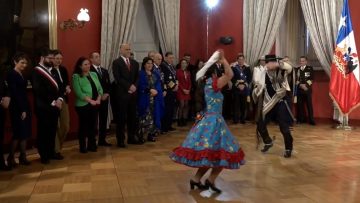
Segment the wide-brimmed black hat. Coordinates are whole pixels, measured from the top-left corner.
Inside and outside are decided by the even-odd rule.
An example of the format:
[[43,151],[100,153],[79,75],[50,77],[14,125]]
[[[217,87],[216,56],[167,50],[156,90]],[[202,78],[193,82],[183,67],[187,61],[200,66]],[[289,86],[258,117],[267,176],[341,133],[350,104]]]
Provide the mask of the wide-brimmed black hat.
[[277,62],[278,60],[282,60],[283,58],[278,57],[275,55],[265,55],[265,59],[266,63],[271,62]]

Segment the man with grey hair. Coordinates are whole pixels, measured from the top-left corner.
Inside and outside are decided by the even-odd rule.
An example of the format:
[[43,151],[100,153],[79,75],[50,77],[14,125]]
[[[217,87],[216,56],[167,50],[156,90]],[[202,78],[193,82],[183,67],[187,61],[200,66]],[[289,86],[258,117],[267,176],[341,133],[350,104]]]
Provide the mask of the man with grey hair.
[[126,147],[124,142],[125,140],[125,125],[127,125],[127,137],[128,135],[127,144],[141,144],[144,142],[142,140],[138,140],[136,136],[137,129],[136,122],[137,124],[136,111],[136,93],[137,89],[136,84],[138,79],[139,71],[139,64],[134,60],[130,58],[131,54],[131,46],[128,44],[122,44],[120,47],[120,57],[113,61],[111,72],[113,78],[112,85],[113,89],[111,97],[112,99],[112,106],[115,119],[116,123],[116,128],[117,146],[121,148]]
[[149,57],[154,60],[155,58],[155,54],[156,56],[157,52],[153,50],[152,50],[148,52],[148,57]]

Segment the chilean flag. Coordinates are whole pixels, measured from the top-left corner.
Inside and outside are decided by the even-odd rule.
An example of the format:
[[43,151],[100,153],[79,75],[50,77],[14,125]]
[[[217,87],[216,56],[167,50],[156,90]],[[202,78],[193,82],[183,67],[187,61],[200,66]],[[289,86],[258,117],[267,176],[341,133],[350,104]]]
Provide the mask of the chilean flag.
[[359,105],[360,101],[360,73],[358,56],[355,41],[350,14],[350,12],[348,4],[348,0],[344,0],[344,3],[339,27],[338,31],[338,35],[331,68],[330,89],[330,95],[337,105],[342,114],[348,114]]

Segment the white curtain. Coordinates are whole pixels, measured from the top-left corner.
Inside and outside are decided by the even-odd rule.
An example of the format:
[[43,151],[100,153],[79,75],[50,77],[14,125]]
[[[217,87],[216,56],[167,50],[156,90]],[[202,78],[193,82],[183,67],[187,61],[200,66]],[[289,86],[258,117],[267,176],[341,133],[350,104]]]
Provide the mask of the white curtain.
[[243,28],[244,54],[248,62],[252,67],[260,57],[269,53],[274,43],[278,29],[280,25],[282,17],[283,16],[286,4],[286,0],[244,0],[244,4],[243,13],[244,11]]
[[301,50],[303,35],[304,34],[301,26],[302,22],[302,14],[300,2],[299,0],[289,0],[286,4],[286,8],[284,14],[276,39],[276,55],[281,56],[289,56],[292,62],[296,62],[298,58],[301,54],[300,50]]
[[343,1],[344,0],[300,0],[303,13],[308,31],[309,31],[311,41],[317,57],[326,73],[330,76],[330,70],[332,61],[333,53],[335,46],[338,29]]
[[111,68],[112,61],[118,57],[121,44],[130,42],[133,29],[135,22],[135,18],[137,13],[139,0],[102,0],[102,16],[101,39],[101,56],[102,66],[108,69]]
[[173,52],[174,56],[179,57],[179,41],[180,7],[180,0],[152,0],[153,4],[156,23],[157,29],[159,35],[160,45],[163,53],[170,51]]
[[[111,67],[113,60],[119,56],[120,46],[122,43],[126,43],[130,42],[133,29],[136,20],[135,18],[137,14],[139,0],[102,0],[102,16],[101,39],[101,65],[105,68],[109,70],[110,79],[112,82],[113,78]],[[109,128],[113,116],[110,104],[109,106],[109,113],[107,125]]]

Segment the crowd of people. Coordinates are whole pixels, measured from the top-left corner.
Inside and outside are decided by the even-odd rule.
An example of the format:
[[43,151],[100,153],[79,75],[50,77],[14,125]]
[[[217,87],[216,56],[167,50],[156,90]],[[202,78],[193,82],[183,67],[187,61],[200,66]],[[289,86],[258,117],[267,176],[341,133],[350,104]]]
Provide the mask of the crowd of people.
[[[23,73],[30,61],[24,53],[17,53],[13,58],[13,68],[0,80],[0,98],[1,102],[0,113],[1,118],[0,127],[1,140],[0,169],[7,170],[14,168],[17,164],[29,165],[30,161],[26,157],[26,142],[31,136],[31,127],[32,112],[27,94],[28,79],[31,81],[34,100],[34,113],[37,119],[37,149],[43,164],[47,164],[52,160],[63,160],[62,147],[70,128],[69,103],[69,94],[75,94],[75,109],[78,116],[78,133],[79,149],[80,153],[96,152],[98,146],[112,146],[106,139],[108,123],[108,110],[110,104],[116,126],[116,143],[118,148],[125,148],[127,144],[143,145],[146,141],[155,142],[160,134],[165,134],[175,130],[173,124],[175,118],[179,127],[186,126],[188,122],[193,122],[204,109],[205,100],[200,98],[198,92],[204,91],[206,84],[198,82],[196,75],[206,64],[204,60],[198,59],[195,65],[190,64],[191,54],[186,54],[175,64],[175,55],[169,51],[162,55],[155,51],[150,51],[140,64],[132,57],[130,44],[121,44],[120,49],[120,56],[112,62],[111,67],[101,67],[100,52],[90,53],[88,57],[81,57],[76,61],[70,78],[69,70],[62,65],[63,55],[61,51],[45,49],[41,52],[39,62],[32,70],[31,78],[24,78]],[[271,84],[258,82],[265,81],[266,60],[263,56],[259,60],[259,66],[252,68],[246,64],[245,56],[239,53],[235,62],[229,65],[234,76],[219,89],[224,97],[224,103],[221,107],[221,112],[225,119],[232,119],[234,124],[240,123],[245,124],[247,120],[253,119],[257,120],[259,136],[263,138],[265,146],[263,150],[265,152],[273,145],[266,129],[266,123],[277,117],[280,128],[287,142],[286,150],[290,150],[287,156],[291,157],[292,139],[284,123],[291,125],[292,120],[280,114],[284,108],[291,108],[294,103],[298,104],[298,122],[305,122],[305,117],[302,109],[306,103],[308,113],[309,123],[314,125],[311,97],[311,89],[313,77],[312,67],[307,65],[306,57],[300,57],[301,67],[293,68],[285,75],[289,85],[284,94],[288,96],[278,100],[287,100],[286,105],[275,105],[278,110],[274,114],[270,108],[272,117],[263,119],[258,123],[258,118],[263,116],[257,113],[256,109],[261,109],[256,101],[254,94]],[[3,147],[5,111],[8,107],[12,129],[12,140],[9,154],[6,161],[3,155]],[[224,66],[221,62],[213,64],[217,67],[215,73],[220,77],[226,73]],[[274,93],[270,91],[261,99],[272,105],[272,97]],[[18,164],[15,160],[15,152],[19,147],[20,153]],[[274,82],[277,74],[268,79]],[[288,61],[288,56],[281,60]]]

